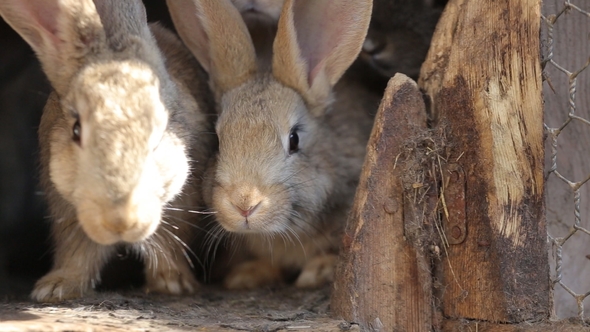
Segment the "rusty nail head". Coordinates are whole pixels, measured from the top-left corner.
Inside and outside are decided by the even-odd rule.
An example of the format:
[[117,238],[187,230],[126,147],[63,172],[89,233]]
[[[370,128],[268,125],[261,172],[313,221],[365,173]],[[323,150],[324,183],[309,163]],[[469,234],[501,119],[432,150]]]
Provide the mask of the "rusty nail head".
[[452,227],[451,232],[452,237],[456,239],[460,238],[462,233],[461,229],[457,226],[453,226],[455,227]]

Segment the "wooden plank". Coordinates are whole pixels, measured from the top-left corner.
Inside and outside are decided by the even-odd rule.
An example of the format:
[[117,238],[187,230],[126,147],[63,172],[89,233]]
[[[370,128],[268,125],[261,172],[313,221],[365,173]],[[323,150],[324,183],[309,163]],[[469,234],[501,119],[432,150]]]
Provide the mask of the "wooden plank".
[[423,97],[415,82],[398,73],[389,83],[377,114],[371,137],[367,149],[367,155],[344,239],[344,243],[336,275],[331,303],[334,315],[359,324],[362,330],[403,331],[429,331],[432,325],[431,294],[431,277],[429,264],[418,242],[422,219],[419,214],[413,215],[414,201],[405,194],[403,179],[412,179],[409,172],[421,170],[409,170],[408,167],[418,165],[407,145],[426,131],[426,116]]
[[[433,43],[421,72],[420,84],[432,98],[434,125],[444,130],[448,163],[443,169],[455,169],[464,175],[464,183],[458,183],[447,173],[443,182],[449,188],[465,188],[464,210],[466,235],[464,239],[448,246],[443,252],[447,254],[439,264],[442,271],[442,311],[445,317],[475,319],[497,322],[517,322],[542,319],[549,316],[549,285],[543,198],[543,124],[539,46],[540,2],[536,0],[450,0],[433,37]],[[441,203],[454,198],[446,194],[444,185],[441,189]],[[444,215],[460,215],[453,211],[443,210]]]
[[238,292],[223,289],[212,284],[199,290],[198,294],[186,296],[173,296],[157,294],[146,294],[140,290],[112,292],[100,292],[89,294],[83,298],[50,305],[38,304],[24,298],[8,301],[5,297],[0,304],[0,332],[11,332],[41,331],[46,332],[135,332],[141,331],[164,332],[238,332],[280,331],[285,332],[360,332],[359,326],[339,320],[331,319],[327,316],[330,288],[325,287],[311,291],[289,287],[263,288]]

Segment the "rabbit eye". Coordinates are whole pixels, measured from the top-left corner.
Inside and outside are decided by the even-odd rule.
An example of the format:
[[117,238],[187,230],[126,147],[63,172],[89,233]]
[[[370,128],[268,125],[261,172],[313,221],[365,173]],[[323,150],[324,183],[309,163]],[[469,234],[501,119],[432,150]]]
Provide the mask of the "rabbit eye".
[[294,130],[290,133],[289,140],[290,145],[289,150],[289,154],[292,154],[298,152],[299,148],[298,147],[299,141],[299,137],[296,130]]
[[81,144],[81,126],[79,120],[76,120],[76,121],[73,126],[72,131],[72,137],[73,141],[79,145]]

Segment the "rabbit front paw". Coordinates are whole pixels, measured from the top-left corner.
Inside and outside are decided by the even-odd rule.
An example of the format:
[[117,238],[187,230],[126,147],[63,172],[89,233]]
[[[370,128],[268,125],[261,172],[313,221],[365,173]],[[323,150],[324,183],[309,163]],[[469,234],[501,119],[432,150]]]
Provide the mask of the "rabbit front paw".
[[316,256],[307,262],[296,281],[295,286],[299,288],[316,288],[333,281],[335,267],[337,259],[337,255],[330,254],[328,255]]
[[77,274],[65,269],[53,270],[36,282],[31,298],[39,302],[58,302],[64,300],[77,298],[81,297],[85,294],[94,291],[90,286],[90,281],[85,275]]
[[154,271],[146,271],[146,292],[152,292],[175,295],[190,294],[195,292],[199,286],[189,268],[185,269],[158,269]]
[[279,268],[275,267],[269,262],[261,260],[257,260],[255,261],[250,261],[242,263],[233,268],[224,281],[225,288],[230,289],[253,289],[277,283],[281,281],[281,273]]

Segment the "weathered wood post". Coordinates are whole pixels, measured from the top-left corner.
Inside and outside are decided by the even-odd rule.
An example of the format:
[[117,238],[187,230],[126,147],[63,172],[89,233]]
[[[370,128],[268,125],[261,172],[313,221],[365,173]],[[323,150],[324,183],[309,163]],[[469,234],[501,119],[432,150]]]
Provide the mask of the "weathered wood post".
[[[360,323],[362,327],[386,331],[428,331],[435,327],[451,331],[458,329],[462,319],[509,323],[540,320],[549,317],[550,295],[543,194],[543,111],[539,49],[540,0],[450,0],[435,33],[430,51],[421,73],[420,85],[431,98],[432,127],[443,134],[437,139],[444,141],[445,152],[439,168],[438,195],[442,229],[440,233],[441,257],[434,272],[437,281],[434,287],[424,251],[408,240],[406,208],[402,178],[407,169],[400,168],[397,162],[404,152],[403,143],[425,122],[418,101],[410,108],[408,102],[420,94],[402,93],[410,85],[395,78],[391,81],[379,111],[345,238],[332,299],[332,310],[342,318]],[[434,317],[445,317],[442,327]]]
[[406,175],[407,165],[416,164],[412,160],[412,151],[408,151],[406,144],[426,131],[426,114],[423,97],[415,82],[403,75],[398,74],[390,80],[375,120],[360,181],[345,236],[331,302],[332,311],[335,315],[360,324],[363,330],[388,331],[427,331],[431,329],[432,312],[431,307],[432,295],[430,267],[425,254],[414,240],[421,235],[420,216],[414,215],[410,198],[406,197],[402,179]]
[[[446,249],[447,255],[439,263],[442,270],[441,309],[444,316],[451,319],[471,319],[495,322],[517,322],[538,320],[548,317],[550,306],[547,248],[543,198],[544,179],[543,174],[543,106],[541,88],[540,45],[540,0],[450,0],[435,33],[429,54],[421,72],[420,84],[431,98],[437,126],[444,126],[447,146],[450,152],[446,167],[460,173],[450,178],[448,186],[465,191],[464,218],[464,229],[452,231],[458,217],[443,218],[446,237],[458,235],[459,241],[451,242]],[[442,185],[441,198],[452,199]],[[451,209],[442,215],[456,216],[462,215]],[[450,324],[444,330],[454,330]]]

